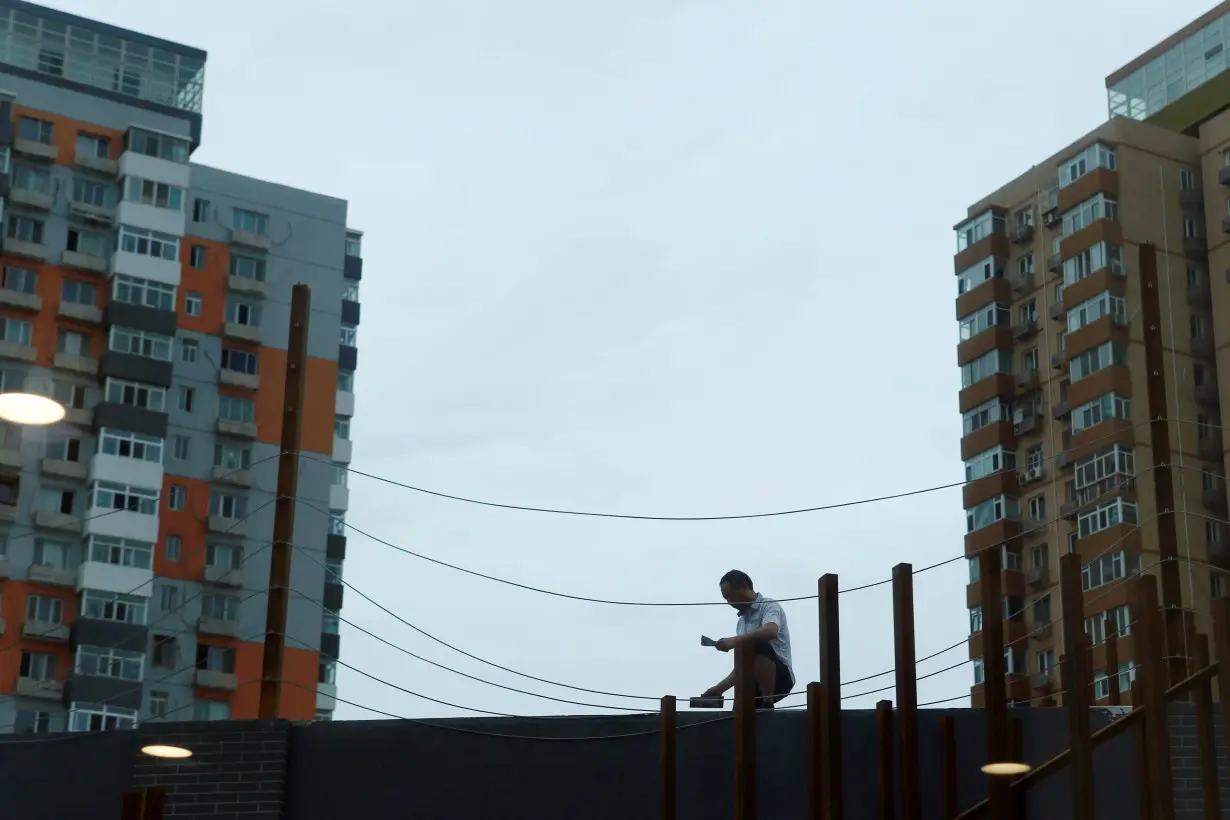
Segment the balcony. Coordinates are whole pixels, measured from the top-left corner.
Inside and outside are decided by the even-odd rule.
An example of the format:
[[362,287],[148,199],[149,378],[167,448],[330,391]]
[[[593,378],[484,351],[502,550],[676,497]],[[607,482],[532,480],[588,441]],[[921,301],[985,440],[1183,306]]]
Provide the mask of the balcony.
[[1028,338],[1036,333],[1038,329],[1037,321],[1034,319],[1027,319],[1015,325],[1013,329],[1013,337],[1018,340],[1023,340]]
[[1018,273],[1011,276],[1009,280],[1012,291],[1019,294],[1028,293],[1036,288],[1034,273]]
[[55,478],[76,481],[85,481],[87,476],[87,468],[85,464],[80,462],[48,458],[43,458],[40,462],[40,469],[43,475]]
[[68,302],[61,300],[58,309],[58,316],[86,323],[101,324],[103,316],[102,309],[94,305],[85,305]]
[[35,293],[31,293],[5,288],[0,288],[0,305],[17,309],[38,312],[42,307],[42,298]]
[[1051,273],[1057,274],[1062,272],[1063,266],[1062,259],[1059,254],[1052,254],[1048,256],[1047,263],[1047,270]]
[[108,261],[105,257],[101,257],[76,251],[64,250],[61,256],[61,262],[63,266],[105,275],[108,271]]
[[1038,388],[1040,381],[1039,373],[1037,368],[1033,367],[1025,370],[1019,373],[1015,376],[1016,389],[1021,392],[1029,392]]
[[195,685],[204,688],[234,691],[237,687],[237,678],[235,674],[204,669],[197,669],[195,675]]
[[1209,431],[1202,435],[1198,436],[1198,452],[1201,457],[1209,461],[1221,461],[1223,454],[1223,441],[1220,432],[1214,431]]
[[261,297],[267,296],[268,290],[266,283],[264,281],[232,275],[227,278],[227,287],[231,292]]
[[343,439],[335,435],[334,440],[332,454],[332,460],[341,463],[350,463],[352,460],[352,452],[353,446],[351,441],[347,439]]
[[92,560],[87,560],[80,565],[77,575],[77,588],[106,591],[121,594],[135,594],[148,598],[152,592],[153,570],[132,566],[128,566]]
[[202,634],[226,637],[237,638],[239,634],[239,625],[237,621],[232,621],[213,618],[202,617],[198,622],[197,627],[197,631]]
[[223,335],[228,338],[253,342],[259,342],[261,338],[260,330],[258,327],[230,322],[226,322],[223,327]]
[[1208,560],[1213,563],[1223,568],[1230,567],[1230,542],[1223,533],[1215,539],[1207,542]]
[[80,427],[87,428],[93,428],[93,423],[94,413],[92,409],[86,408],[69,408],[65,421],[70,424]]
[[1033,567],[1026,572],[1025,582],[1028,587],[1036,589],[1049,583],[1050,577],[1049,566],[1043,563],[1042,565]]
[[1081,502],[1075,498],[1071,498],[1063,504],[1060,509],[1060,514],[1063,519],[1071,521],[1075,519],[1082,508]]
[[1038,692],[1045,690],[1049,692],[1052,682],[1049,672],[1040,672],[1029,675],[1029,684],[1031,691]]
[[203,582],[222,586],[242,588],[244,583],[243,573],[242,569],[232,569],[224,567],[206,566],[203,573]]
[[[1184,237],[1183,244],[1183,250],[1184,254],[1190,257],[1200,258],[1207,255],[1208,245],[1207,237]],[[1222,220],[1222,230],[1225,232],[1230,232],[1230,216]]]
[[12,238],[6,238],[3,243],[4,251],[8,254],[38,261],[47,261],[47,247],[43,243],[19,240]]
[[118,172],[118,161],[105,157],[99,157],[88,153],[77,151],[74,157],[74,161],[77,167],[109,176],[115,176]]
[[53,359],[53,366],[58,369],[94,376],[98,375],[99,365],[98,360],[91,357],[57,351]]
[[1052,418],[1055,420],[1062,420],[1069,414],[1070,410],[1069,403],[1065,400],[1054,405],[1052,409]]
[[1049,641],[1053,636],[1053,626],[1052,622],[1048,621],[1040,624],[1036,623],[1033,634],[1033,640],[1040,641]]
[[1208,406],[1216,406],[1220,404],[1219,395],[1219,390],[1217,384],[1202,384],[1195,387],[1195,396],[1198,403]]
[[229,238],[230,244],[239,246],[250,249],[261,251],[269,251],[272,247],[272,241],[268,236],[254,232],[231,228]]
[[239,372],[225,368],[221,368],[219,372],[220,384],[252,390],[259,390],[260,386],[260,382],[259,375]]
[[1226,185],[1230,185],[1230,165],[1227,165],[1219,170],[1218,175],[1218,180],[1220,184]]
[[34,514],[34,523],[36,528],[50,530],[77,535],[81,534],[83,523],[81,519],[73,515],[47,510],[36,510]]
[[1179,199],[1182,206],[1189,207],[1198,207],[1202,205],[1204,200],[1202,187],[1196,187],[1188,189],[1181,189],[1179,193]]
[[76,588],[77,570],[39,565],[30,565],[28,572],[28,580],[33,583],[39,583],[70,588]]
[[1198,284],[1190,284],[1187,289],[1187,299],[1189,304],[1198,305],[1209,305],[1211,302],[1211,294],[1210,289],[1207,283],[1200,283]]
[[251,473],[247,470],[232,470],[224,467],[214,466],[211,472],[211,482],[218,483],[228,484],[241,487],[251,487],[253,483]]
[[215,515],[210,515],[208,519],[208,527],[209,531],[217,534],[241,537],[246,534],[246,520],[241,518],[232,518]]
[[1028,435],[1040,431],[1042,426],[1041,417],[1038,413],[1033,412],[1014,414],[1014,420],[1013,431],[1015,436],[1019,436]]
[[257,435],[257,425],[253,422],[246,422],[223,419],[218,419],[216,426],[217,432],[222,435],[240,438],[255,439]]
[[1190,340],[1192,355],[1198,358],[1207,359],[1213,359],[1215,355],[1215,348],[1214,339],[1207,337],[1197,337]]
[[14,187],[10,190],[9,199],[12,203],[36,210],[48,211],[52,209],[55,200],[52,194],[27,188]]
[[1218,482],[1215,486],[1204,488],[1202,492],[1202,499],[1204,506],[1212,510],[1223,512],[1223,518],[1227,507],[1227,502],[1226,489],[1224,484]]
[[1062,302],[1056,302],[1051,305],[1049,309],[1049,315],[1051,319],[1057,320],[1063,317],[1065,310]]
[[23,624],[22,631],[22,636],[29,639],[46,641],[67,643],[70,636],[70,630],[68,625],[64,624],[27,619]]
[[56,680],[41,680],[19,676],[17,680],[16,696],[53,701],[59,701],[63,694],[64,684]]
[[336,485],[331,485],[329,489],[329,508],[333,510],[347,510],[349,507],[349,492],[347,487]]
[[48,144],[33,140],[18,138],[13,141],[13,150],[17,153],[33,159],[50,162],[58,161],[59,152],[58,145]]
[[1023,534],[1029,534],[1042,529],[1047,525],[1046,519],[1034,518],[1026,516],[1022,521],[1021,529]]
[[1009,241],[1014,244],[1025,244],[1030,242],[1033,238],[1035,234],[1035,227],[1031,224],[1019,225],[1008,234]]
[[1060,350],[1059,352],[1052,354],[1050,359],[1052,368],[1060,370],[1066,370],[1068,366],[1068,362],[1065,350]]
[[355,395],[353,392],[340,390],[336,392],[335,401],[335,415],[350,417],[355,415]]

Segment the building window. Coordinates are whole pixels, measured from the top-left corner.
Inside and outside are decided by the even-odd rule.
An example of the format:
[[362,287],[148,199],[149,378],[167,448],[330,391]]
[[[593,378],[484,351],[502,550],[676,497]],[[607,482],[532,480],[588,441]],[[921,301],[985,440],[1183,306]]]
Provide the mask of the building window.
[[165,408],[166,394],[165,388],[148,385],[116,379],[108,378],[105,387],[106,401],[122,404],[158,412],[163,412]]
[[46,458],[74,463],[79,463],[81,455],[81,440],[62,431],[53,431],[49,436],[44,451]]
[[139,625],[143,625],[147,622],[148,600],[141,597],[87,589],[82,594],[82,612],[85,617]]
[[[132,128],[127,135],[127,148],[134,152],[182,164],[189,163],[189,140]],[[131,92],[131,96],[137,96],[136,92]]]
[[232,299],[228,299],[226,307],[226,322],[251,327],[258,327],[261,323],[262,314],[260,305]]
[[121,225],[120,230],[120,249],[127,253],[147,256],[171,262],[177,262],[179,257],[179,248],[180,238],[174,235],[143,229],[128,225]]
[[341,294],[342,301],[359,302],[360,286],[356,283],[350,283],[345,286]]
[[171,635],[155,635],[153,640],[152,665],[161,668],[175,668],[178,664],[178,648],[176,638]]
[[14,727],[14,733],[47,733],[51,731],[51,716],[49,712],[17,709]]
[[99,431],[99,451],[104,454],[162,464],[163,440],[156,437],[104,428]]
[[[1001,445],[974,456],[965,462],[965,482],[971,482],[998,472],[1002,470],[1014,470],[1016,466],[1016,453],[1012,450],[1006,450]],[[344,487],[344,481],[338,482],[339,477],[344,479],[345,471],[345,466],[334,464],[335,470],[341,467],[342,476],[335,476],[334,484],[341,483]]]
[[201,198],[195,198],[193,204],[192,217],[192,221],[196,223],[202,223],[207,222],[209,218],[210,206],[209,200]]
[[335,611],[326,608],[322,610],[322,633],[335,635],[340,634],[340,615]]
[[110,138],[92,134],[79,130],[76,140],[76,155],[102,159],[107,159],[110,155]]
[[233,221],[232,225],[233,229],[265,236],[268,230],[268,215],[245,209],[235,208],[233,212]]
[[194,339],[185,338],[181,340],[181,361],[185,363],[196,363],[198,360],[199,342]]
[[61,301],[67,303],[91,306],[95,305],[96,293],[94,284],[68,279],[62,281]]
[[202,312],[202,294],[199,292],[187,292],[185,300],[185,315],[192,317],[199,317]]
[[164,555],[166,560],[170,562],[177,562],[181,560],[182,548],[182,540],[181,536],[175,535],[166,535],[164,542]]
[[206,262],[206,250],[205,246],[195,245],[190,248],[190,266],[194,269],[204,269]]
[[342,439],[349,440],[350,434],[350,430],[351,418],[343,416],[335,416],[335,437]]
[[1188,168],[1180,168],[1179,175],[1180,190],[1187,191],[1196,190],[1196,175],[1194,171]]
[[9,239],[34,244],[43,244],[44,223],[40,220],[20,215],[10,215],[7,221],[7,227],[6,234]]
[[90,206],[101,208],[105,207],[107,202],[107,188],[101,183],[75,176],[72,187],[72,198],[74,202]]
[[994,349],[961,367],[962,388],[968,387],[997,373],[1011,374],[1012,370],[1011,363],[1011,352],[998,349]]
[[37,290],[37,273],[25,268],[13,266],[5,266],[3,273],[3,289],[28,294],[35,294]]
[[180,386],[177,396],[177,403],[178,409],[184,412],[193,412],[194,397],[195,393],[194,388],[184,386]]
[[1197,315],[1191,315],[1189,318],[1189,324],[1190,334],[1192,339],[1201,339],[1207,337],[1207,326],[1203,316]]
[[1059,185],[1061,189],[1066,187],[1093,170],[1100,168],[1111,170],[1117,170],[1117,158],[1114,149],[1101,144],[1094,144],[1085,149],[1078,155],[1068,160],[1060,165]]
[[72,515],[75,501],[75,492],[71,490],[48,487],[41,488],[36,498],[36,510],[68,515]]
[[[1183,222],[1184,237],[1189,239],[1199,237],[1197,222],[1189,217],[1184,217]],[[1230,211],[1230,200],[1228,200],[1227,210]]]
[[257,375],[258,356],[250,352],[224,348],[221,353],[221,368],[247,375]]
[[47,145],[51,145],[53,141],[53,134],[54,128],[53,123],[27,116],[19,117],[16,136],[20,139],[36,142]]
[[229,271],[231,276],[258,281],[265,281],[266,275],[266,265],[265,260],[233,254],[230,256]]
[[355,231],[347,231],[345,242],[345,255],[355,257],[361,257],[361,253],[362,233]]
[[175,511],[181,511],[185,509],[186,499],[186,488],[182,485],[170,485],[168,495],[168,509]]
[[193,704],[193,721],[222,721],[229,720],[231,716],[231,710],[229,701],[220,700],[202,699],[197,698]]
[[216,544],[208,544],[206,550],[206,565],[221,570],[228,571],[237,568],[240,563],[239,549],[235,546]]
[[1070,367],[1070,380],[1073,384],[1103,369],[1125,363],[1127,353],[1125,344],[1117,342],[1107,342],[1094,349],[1083,352],[1071,360]]
[[89,357],[89,337],[80,332],[64,330],[59,330],[57,337],[57,352],[78,356]]
[[178,588],[168,585],[159,585],[159,594],[160,608],[167,613],[178,608]]
[[125,200],[157,208],[178,211],[182,210],[183,190],[176,186],[165,183],[128,176],[125,185]]
[[145,357],[160,361],[171,362],[172,337],[146,331],[139,331],[112,325],[110,336],[110,350]]
[[116,301],[168,311],[175,311],[176,288],[174,286],[120,274],[114,276],[115,282],[113,292]]
[[72,732],[101,731],[117,729],[129,729],[135,727],[138,715],[136,711],[115,706],[99,704],[85,704],[73,702],[70,707],[68,729]]
[[1131,619],[1129,606],[1125,605],[1100,613],[1085,619],[1085,629],[1090,638],[1092,645],[1098,645],[1104,642],[1108,633],[1116,633],[1121,637],[1131,634]]
[[1099,193],[1070,210],[1063,215],[1063,237],[1068,237],[1101,219],[1116,220],[1118,213],[1116,200],[1102,193]]
[[37,681],[55,681],[55,677],[56,656],[50,653],[34,652],[22,650],[20,659],[19,676]]
[[63,600],[56,598],[32,594],[27,597],[26,620],[49,624],[63,624]]
[[1082,583],[1084,591],[1088,591],[1124,578],[1139,573],[1141,568],[1140,557],[1123,549],[1112,554],[1102,556],[1084,566],[1082,570]]
[[166,717],[170,709],[170,698],[168,692],[153,689],[150,693],[150,709],[151,717],[155,719],[161,719]]
[[254,404],[252,400],[226,396],[219,396],[219,419],[243,423],[252,423],[254,419]]
[[967,510],[966,509],[967,525],[967,532],[972,532],[1002,520],[1020,521],[1019,500],[1012,496],[1001,495],[986,500]]
[[[333,471],[331,485],[333,486],[346,487],[348,482],[348,476],[349,470],[346,464],[336,462],[332,465]],[[967,475],[969,470],[967,465]]]
[[190,453],[190,438],[185,435],[177,434],[173,436],[173,455],[177,460],[184,461],[188,460]]
[[220,443],[215,445],[214,458],[214,466],[225,470],[232,471],[246,470],[250,468],[251,453],[250,448],[236,444]]
[[1067,312],[1067,332],[1072,333],[1106,316],[1111,316],[1117,324],[1127,324],[1126,301],[1124,297],[1112,295],[1108,290],[1077,305],[1071,306]]
[[93,507],[103,509],[134,512],[144,515],[157,516],[158,491],[124,484],[102,481],[95,481],[92,487]]
[[353,371],[339,370],[337,388],[339,392],[354,392],[354,377],[355,375]]
[[83,675],[114,678],[136,682],[141,681],[143,676],[144,652],[83,645],[78,647],[76,655],[75,673]]
[[234,675],[235,669],[235,648],[198,644],[196,665],[196,669]]
[[239,600],[235,597],[213,594],[203,594],[202,599],[202,617],[229,622],[236,622],[239,617]]
[[332,659],[322,659],[319,664],[318,677],[318,683],[332,684],[336,684],[337,661]]
[[247,511],[247,496],[215,491],[211,496],[210,515],[228,519],[242,519],[246,517]]

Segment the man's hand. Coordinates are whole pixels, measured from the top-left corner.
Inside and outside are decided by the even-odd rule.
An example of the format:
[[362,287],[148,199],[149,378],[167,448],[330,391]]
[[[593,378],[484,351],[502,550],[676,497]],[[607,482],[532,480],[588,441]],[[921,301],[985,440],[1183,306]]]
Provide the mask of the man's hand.
[[737,645],[737,638],[723,638],[716,641],[715,646],[719,651],[728,652],[732,650]]
[[714,698],[721,697],[725,694],[726,689],[720,685],[711,687],[702,694],[702,697],[707,698]]

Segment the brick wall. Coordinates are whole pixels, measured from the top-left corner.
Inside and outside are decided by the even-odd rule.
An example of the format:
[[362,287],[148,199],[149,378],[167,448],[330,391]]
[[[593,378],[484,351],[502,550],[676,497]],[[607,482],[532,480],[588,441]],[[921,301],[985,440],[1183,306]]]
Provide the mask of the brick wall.
[[165,817],[171,820],[282,820],[288,769],[289,720],[272,721],[233,721],[209,723],[151,723],[139,729],[139,745],[160,744],[184,746],[193,750],[193,757],[181,760],[155,758],[139,754],[133,769],[133,788],[159,786],[166,790]]
[[[1202,820],[1203,816],[1201,772],[1194,706],[1189,703],[1172,703],[1168,710],[1172,772],[1175,802],[1175,820]],[[1226,756],[1222,711],[1220,705],[1214,705],[1215,738],[1219,767],[1221,817],[1230,819],[1230,779],[1227,775]]]

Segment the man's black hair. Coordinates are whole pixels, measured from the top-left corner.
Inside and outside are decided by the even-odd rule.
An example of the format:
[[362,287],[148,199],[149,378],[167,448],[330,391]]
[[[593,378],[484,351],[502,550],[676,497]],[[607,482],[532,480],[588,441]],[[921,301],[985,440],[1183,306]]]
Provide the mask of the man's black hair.
[[745,572],[738,570],[731,570],[721,577],[720,584],[728,583],[735,589],[745,586],[750,590],[754,591],[753,581]]

